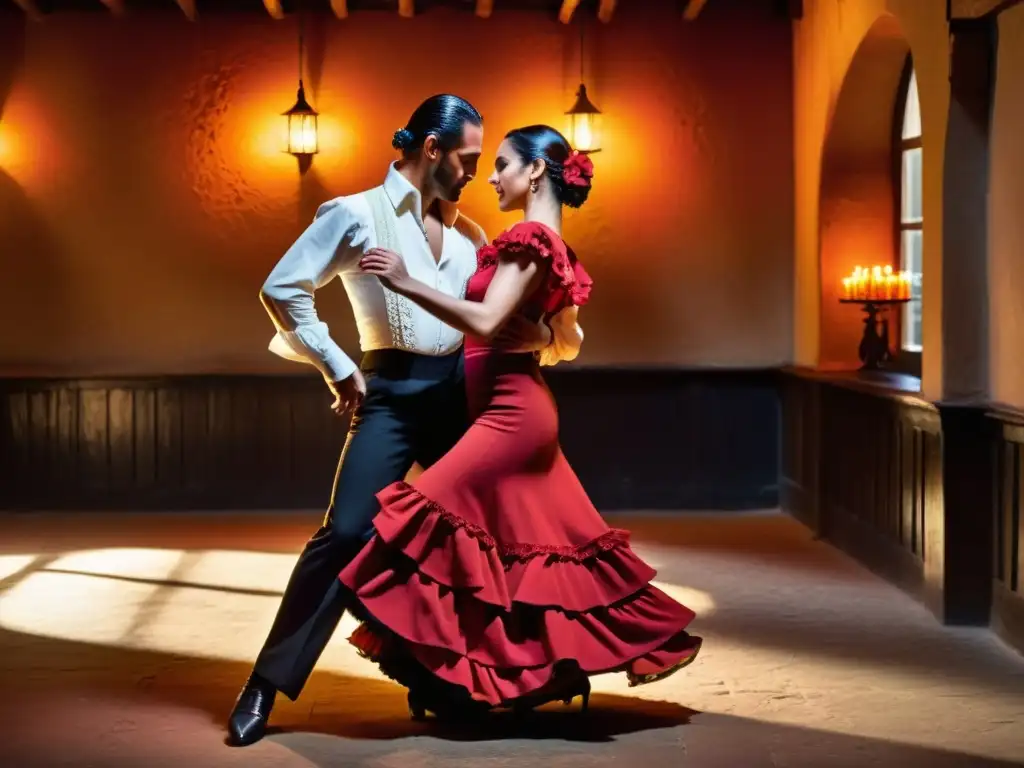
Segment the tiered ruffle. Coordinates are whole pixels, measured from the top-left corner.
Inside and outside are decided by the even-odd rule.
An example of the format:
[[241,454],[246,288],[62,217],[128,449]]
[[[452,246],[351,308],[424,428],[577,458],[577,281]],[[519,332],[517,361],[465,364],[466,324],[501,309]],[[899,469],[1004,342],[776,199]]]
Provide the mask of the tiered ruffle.
[[585,674],[620,671],[643,675],[669,669],[696,653],[698,647],[685,630],[695,614],[649,583],[656,573],[630,550],[627,531],[611,529],[596,539],[573,547],[498,543],[484,530],[440,506],[406,483],[395,483],[377,495],[382,507],[374,522],[378,536],[339,575],[373,618],[350,639],[368,657],[377,658],[386,642],[381,633],[383,627],[402,643],[403,650],[440,679],[466,689],[472,698],[493,705],[507,704],[540,689],[552,679],[556,663],[573,660]]

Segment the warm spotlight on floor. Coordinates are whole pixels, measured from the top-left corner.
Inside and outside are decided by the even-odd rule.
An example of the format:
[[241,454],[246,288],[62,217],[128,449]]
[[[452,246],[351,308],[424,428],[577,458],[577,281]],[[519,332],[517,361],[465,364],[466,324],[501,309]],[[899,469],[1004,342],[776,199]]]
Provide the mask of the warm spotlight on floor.
[[[253,660],[272,620],[296,557],[292,554],[221,550],[181,550],[150,548],[111,548],[68,552],[31,569],[35,555],[0,556],[0,579],[20,573],[21,578],[0,595],[0,627],[28,634],[117,647],[244,662]],[[383,679],[376,666],[360,658],[345,640],[356,625],[346,616],[317,668],[354,676]],[[659,582],[657,586],[704,616],[714,610],[714,602],[707,593]]]

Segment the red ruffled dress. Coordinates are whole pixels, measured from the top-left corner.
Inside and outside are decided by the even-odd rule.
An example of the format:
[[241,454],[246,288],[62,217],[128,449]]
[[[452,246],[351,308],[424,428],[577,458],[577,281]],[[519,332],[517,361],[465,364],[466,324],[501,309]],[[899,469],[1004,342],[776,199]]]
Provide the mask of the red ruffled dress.
[[[685,632],[695,613],[649,583],[656,573],[628,547],[628,531],[608,528],[559,449],[557,408],[533,355],[504,353],[479,339],[465,339],[465,372],[472,425],[453,449],[410,484],[398,482],[377,493],[382,509],[374,521],[375,536],[339,576],[354,593],[366,620],[350,639],[363,655],[380,663],[384,671],[413,690],[424,679],[436,678],[448,688],[487,706],[511,706],[551,687],[556,669],[568,664],[585,675],[617,671],[626,672],[634,684],[652,681],[689,663],[699,651],[700,639]],[[467,285],[467,300],[482,301],[500,259],[528,257],[539,261],[548,275],[523,311],[550,317],[565,307],[587,303],[592,281],[556,232],[538,223],[520,223],[479,251],[477,271]],[[401,657],[417,666],[421,676],[404,673],[393,661]]]

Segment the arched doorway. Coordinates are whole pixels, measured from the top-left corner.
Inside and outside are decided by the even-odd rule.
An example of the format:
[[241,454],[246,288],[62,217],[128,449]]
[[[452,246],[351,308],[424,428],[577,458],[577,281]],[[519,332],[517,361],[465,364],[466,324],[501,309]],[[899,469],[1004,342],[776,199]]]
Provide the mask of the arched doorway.
[[[913,259],[921,240],[920,201],[920,177],[922,146],[919,111],[914,125],[913,100],[907,116],[907,95],[915,95],[909,45],[896,19],[888,15],[880,17],[866,34],[853,57],[831,116],[823,151],[820,196],[820,365],[826,369],[858,368],[858,347],[863,327],[863,314],[853,305],[840,304],[842,278],[857,266],[886,265],[900,269],[902,250],[909,249],[904,265]],[[917,341],[913,335],[903,335],[899,313],[890,315],[890,346],[897,351],[905,340]],[[905,175],[909,180],[907,200],[901,182]],[[917,288],[916,312],[920,313],[920,287]]]

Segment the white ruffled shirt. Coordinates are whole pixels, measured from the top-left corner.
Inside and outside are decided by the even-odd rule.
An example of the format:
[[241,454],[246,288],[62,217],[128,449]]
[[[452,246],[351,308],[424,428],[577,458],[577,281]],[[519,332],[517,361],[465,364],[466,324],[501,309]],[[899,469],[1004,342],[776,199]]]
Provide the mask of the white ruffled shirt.
[[[375,276],[364,273],[358,266],[363,253],[379,244],[370,202],[365,192],[325,202],[318,210],[313,222],[277,263],[262,287],[261,296],[278,330],[268,349],[286,359],[313,364],[328,381],[339,381],[351,375],[359,366],[332,340],[327,325],[316,316],[314,291],[340,276],[353,310],[362,350],[400,349],[424,355],[439,356],[455,352],[464,340],[461,334],[406,298],[385,289]],[[436,262],[426,239],[420,192],[392,164],[382,186],[395,211],[402,256],[410,276],[449,295],[463,298],[468,280],[476,270],[476,251],[487,242],[482,229],[451,204],[441,203],[444,230],[441,258]],[[576,358],[584,335],[577,321],[577,307],[570,307],[551,319],[552,342],[538,355],[542,366]]]

